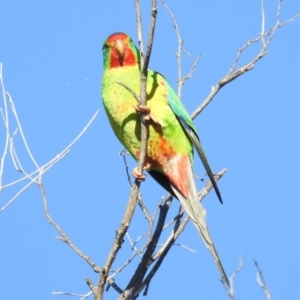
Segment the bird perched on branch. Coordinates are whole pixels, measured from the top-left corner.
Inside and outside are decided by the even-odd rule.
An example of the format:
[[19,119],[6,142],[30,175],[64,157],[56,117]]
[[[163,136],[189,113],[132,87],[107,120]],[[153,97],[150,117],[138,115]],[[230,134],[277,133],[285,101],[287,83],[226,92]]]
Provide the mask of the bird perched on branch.
[[[197,191],[193,174],[193,147],[196,149],[214,188],[218,198],[222,204],[221,195],[203,150],[195,127],[189,115],[178,97],[165,78],[159,73],[149,70],[147,76],[147,106],[139,106],[133,93],[140,94],[140,63],[139,52],[130,37],[124,33],[114,33],[107,38],[103,46],[104,73],[102,83],[102,96],[105,109],[111,125],[116,136],[134,158],[138,161],[140,148],[141,130],[139,112],[146,112],[149,128],[147,150],[144,167],[153,178],[175,197],[179,200],[196,227],[218,266],[224,281],[228,284],[228,280],[208,230],[205,219],[206,211],[198,200]],[[133,175],[138,179],[143,180],[145,176],[135,168]]]

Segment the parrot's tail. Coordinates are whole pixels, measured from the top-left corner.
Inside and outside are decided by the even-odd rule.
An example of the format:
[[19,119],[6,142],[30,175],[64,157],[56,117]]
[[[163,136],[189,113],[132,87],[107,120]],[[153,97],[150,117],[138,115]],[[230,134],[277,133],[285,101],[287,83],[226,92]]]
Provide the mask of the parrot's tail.
[[218,267],[221,274],[222,278],[227,285],[230,286],[228,278],[225,272],[220,259],[216,250],[209,232],[207,226],[205,218],[206,216],[206,212],[204,208],[198,199],[196,187],[191,165],[190,167],[189,165],[187,173],[189,188],[189,196],[187,200],[172,184],[171,186],[174,192],[196,227],[202,238],[206,246],[209,250],[215,261]]

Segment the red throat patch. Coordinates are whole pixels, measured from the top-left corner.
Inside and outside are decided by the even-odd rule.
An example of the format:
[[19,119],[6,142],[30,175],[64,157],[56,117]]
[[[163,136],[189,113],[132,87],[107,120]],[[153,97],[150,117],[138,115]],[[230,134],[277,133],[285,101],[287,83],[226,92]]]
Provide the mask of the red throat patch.
[[[109,44],[111,49],[110,54],[110,68],[116,68],[126,66],[132,66],[137,65],[138,61],[136,55],[131,46],[131,42],[130,37],[123,33],[117,33],[112,35],[107,39],[107,43]],[[120,57],[117,50],[114,46],[117,40],[122,42],[124,46],[124,57]]]

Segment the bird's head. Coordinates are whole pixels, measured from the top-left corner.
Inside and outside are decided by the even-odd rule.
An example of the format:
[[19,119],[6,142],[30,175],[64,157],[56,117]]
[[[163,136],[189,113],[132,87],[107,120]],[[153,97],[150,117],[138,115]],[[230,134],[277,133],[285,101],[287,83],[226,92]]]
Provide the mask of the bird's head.
[[104,66],[106,69],[117,68],[125,66],[133,66],[139,64],[139,52],[132,40],[128,35],[124,33],[119,32],[111,35],[107,38],[103,45],[103,54]]

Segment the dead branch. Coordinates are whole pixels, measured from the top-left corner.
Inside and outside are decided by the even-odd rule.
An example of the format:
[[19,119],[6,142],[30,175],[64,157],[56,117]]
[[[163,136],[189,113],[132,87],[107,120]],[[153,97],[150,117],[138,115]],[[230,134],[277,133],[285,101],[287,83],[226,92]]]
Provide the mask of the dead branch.
[[243,265],[242,257],[240,255],[239,260],[239,264],[235,271],[234,271],[233,275],[229,278],[230,285],[229,287],[223,283],[225,289],[227,294],[232,300],[236,300],[236,298],[234,294],[234,280],[236,276],[237,276],[241,269],[242,269]]
[[121,222],[121,226],[119,228],[116,232],[116,236],[113,244],[101,273],[102,273],[99,281],[96,293],[94,295],[96,300],[102,300],[103,298],[104,287],[108,277],[109,272],[118,252],[120,249],[123,242],[124,236],[127,231],[131,221],[134,212],[139,191],[139,183],[135,183],[132,188],[130,197],[123,218]]
[[[264,4],[264,0],[262,0],[261,5],[261,19],[262,17],[261,33],[256,38],[249,40],[238,50],[237,55],[234,61],[232,66],[227,74],[221,79],[218,82],[215,86],[213,86],[211,91],[204,101],[201,104],[191,115],[192,119],[198,116],[208,105],[213,99],[222,87],[234,80],[240,76],[253,69],[256,63],[268,53],[267,49],[275,34],[278,29],[286,25],[291,22],[293,22],[296,18],[300,17],[300,12],[293,17],[285,22],[281,22],[280,19],[281,6],[282,0],[279,0],[278,5],[277,13],[276,18],[277,16],[276,24],[265,33],[265,19]],[[262,46],[259,52],[253,59],[243,66],[236,70],[236,66],[242,54],[245,49],[258,41],[262,41]],[[266,36],[268,39],[266,40]]]
[[267,300],[271,300],[271,292],[268,288],[262,272],[258,264],[257,260],[253,258],[254,264],[257,270],[257,282],[259,285],[263,290],[265,294]]
[[157,243],[162,232],[162,229],[169,207],[170,200],[166,201],[164,205],[160,207],[160,213],[156,228],[152,238],[147,247],[148,248],[143,256],[141,261],[132,278],[124,291],[119,298],[120,300],[129,299],[129,295],[134,295],[138,291],[146,272],[147,272],[148,268],[152,262],[152,254],[154,253]]
[[[177,89],[177,94],[180,99],[182,95],[182,90],[183,86],[187,80],[191,78],[196,70],[197,65],[199,60],[201,56],[197,55],[196,59],[193,59],[190,53],[185,49],[184,50],[182,46],[184,42],[181,36],[178,24],[176,19],[174,15],[170,9],[167,5],[164,0],[161,0],[162,5],[165,7],[169,14],[172,20],[175,32],[177,37],[178,43],[178,48],[176,53],[175,54],[177,61],[178,72]],[[192,66],[190,71],[187,75],[183,76],[182,75],[182,53],[183,51],[187,53],[191,60]]]
[[126,173],[128,182],[129,182],[130,187],[132,187],[131,176],[130,178],[129,171],[129,164],[127,163],[126,156],[128,153],[126,149],[124,149],[120,151],[119,154],[119,155],[123,157],[123,161],[125,166]]
[[153,221],[148,210],[148,209],[144,203],[143,204],[141,193],[138,198],[138,205],[139,205],[141,209],[144,214],[145,217],[149,223],[150,225]]
[[54,221],[49,212],[48,206],[48,202],[45,190],[43,184],[41,180],[41,175],[39,178],[39,182],[37,183],[41,193],[43,201],[45,216],[51,225],[59,232],[61,236],[56,239],[64,241],[76,254],[77,254],[83,259],[93,268],[94,272],[99,273],[102,271],[100,267],[91,260],[89,256],[86,255],[77,247],[75,245],[69,238],[66,234],[55,221]]
[[[99,109],[94,115],[88,123],[74,140],[62,151],[47,163],[40,167],[34,157],[27,142],[17,111],[16,107],[12,98],[5,88],[4,84],[2,68],[2,64],[0,64],[0,83],[3,97],[4,107],[4,111],[0,108],[2,118],[5,128],[6,133],[4,151],[1,158],[0,165],[0,192],[5,189],[26,181],[30,181],[19,189],[19,190],[11,199],[6,202],[0,210],[0,214],[2,212],[11,204],[30,186],[35,183],[37,183],[41,175],[45,173],[69,153],[71,148],[80,137],[81,137],[91,124],[99,113]],[[27,172],[23,167],[14,145],[14,138],[17,133],[20,133],[21,140],[28,156],[35,169],[33,172]],[[13,164],[16,170],[24,176],[16,180],[6,184],[2,185],[5,162],[9,150]],[[8,107],[10,107],[12,114],[17,126],[11,135],[11,132]]]

